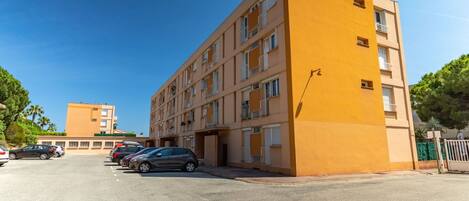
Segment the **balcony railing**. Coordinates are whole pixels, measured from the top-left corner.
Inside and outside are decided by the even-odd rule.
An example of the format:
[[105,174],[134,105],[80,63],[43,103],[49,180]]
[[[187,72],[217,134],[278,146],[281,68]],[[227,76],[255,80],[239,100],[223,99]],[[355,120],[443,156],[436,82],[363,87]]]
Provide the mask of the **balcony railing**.
[[244,103],[242,104],[242,108],[241,119],[243,120],[247,120],[251,118],[251,114],[249,108],[249,103]]
[[380,62],[380,68],[381,70],[385,70],[390,71],[392,66],[390,63],[386,62]]
[[389,104],[385,103],[384,106],[384,111],[387,112],[394,112],[398,111],[396,109],[396,105],[394,104]]
[[380,23],[376,23],[376,29],[378,32],[387,33],[387,26],[385,25]]

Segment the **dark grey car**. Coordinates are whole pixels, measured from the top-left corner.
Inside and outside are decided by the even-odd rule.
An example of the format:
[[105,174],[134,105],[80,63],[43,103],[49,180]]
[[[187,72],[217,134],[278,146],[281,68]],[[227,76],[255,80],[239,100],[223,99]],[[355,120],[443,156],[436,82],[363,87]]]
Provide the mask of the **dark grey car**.
[[137,171],[142,172],[148,172],[152,170],[158,169],[163,170],[177,169],[189,172],[193,172],[198,167],[198,163],[196,155],[189,149],[186,148],[168,147],[166,148],[161,148],[149,153],[138,156],[132,159],[129,164],[129,167]]

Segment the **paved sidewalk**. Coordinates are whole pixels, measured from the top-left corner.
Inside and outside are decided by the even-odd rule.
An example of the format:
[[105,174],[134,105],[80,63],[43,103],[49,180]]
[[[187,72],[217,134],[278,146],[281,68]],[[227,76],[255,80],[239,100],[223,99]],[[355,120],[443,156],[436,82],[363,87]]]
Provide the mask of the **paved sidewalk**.
[[294,177],[273,173],[261,171],[254,169],[250,169],[230,167],[218,167],[216,168],[212,167],[202,166],[197,169],[200,171],[208,173],[212,175],[224,178],[232,179],[249,183],[261,184],[274,185],[293,185],[304,184],[312,182],[331,181],[350,181],[368,179],[377,179],[385,177],[400,176],[420,175],[425,174],[430,175],[437,174],[437,170],[430,170],[408,171],[398,171],[377,173],[355,174],[342,175],[324,176],[312,176]]

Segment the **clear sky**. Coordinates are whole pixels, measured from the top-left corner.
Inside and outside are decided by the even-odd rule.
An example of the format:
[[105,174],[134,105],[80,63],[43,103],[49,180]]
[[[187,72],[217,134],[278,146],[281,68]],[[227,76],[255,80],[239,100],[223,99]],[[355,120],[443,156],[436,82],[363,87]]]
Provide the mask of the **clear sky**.
[[[120,129],[148,133],[149,121],[150,97],[154,92],[190,55],[230,13],[239,4],[240,0],[141,0],[137,1],[123,0],[76,0],[72,1],[54,0],[10,0],[0,2],[0,64],[21,81],[29,91],[32,103],[42,105],[50,118],[63,130],[65,125],[66,107],[68,102],[108,103],[116,105]],[[469,0],[428,1],[424,0],[400,0],[400,4],[409,81],[415,84],[424,73],[436,70],[452,59],[469,52]]]

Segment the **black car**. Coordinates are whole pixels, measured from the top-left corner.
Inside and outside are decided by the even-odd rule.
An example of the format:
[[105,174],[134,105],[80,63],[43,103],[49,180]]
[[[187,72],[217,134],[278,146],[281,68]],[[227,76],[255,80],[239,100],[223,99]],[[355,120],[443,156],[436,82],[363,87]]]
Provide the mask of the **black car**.
[[198,161],[196,156],[190,149],[184,148],[170,147],[165,148],[161,148],[149,153],[134,157],[129,164],[129,168],[130,168],[143,173],[148,172],[155,169],[167,170],[172,169],[177,169],[189,172],[193,172],[198,166]]
[[55,154],[54,151],[53,147],[49,145],[43,145],[40,144],[36,145],[29,145],[20,149],[10,150],[9,154],[9,158],[11,159],[30,158],[35,158],[37,157],[42,160],[46,160],[50,158]]
[[129,165],[130,160],[135,157],[141,155],[149,153],[157,149],[160,149],[157,147],[148,147],[143,149],[138,152],[131,154],[130,154],[126,156],[121,160],[120,165],[123,167],[128,167]]
[[125,156],[136,153],[144,149],[144,147],[142,146],[123,146],[118,148],[117,148],[112,155],[112,157],[111,161],[113,162],[117,162],[118,165],[121,165],[122,160]]

